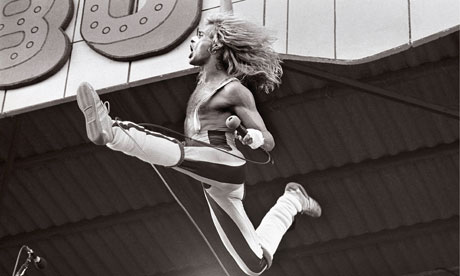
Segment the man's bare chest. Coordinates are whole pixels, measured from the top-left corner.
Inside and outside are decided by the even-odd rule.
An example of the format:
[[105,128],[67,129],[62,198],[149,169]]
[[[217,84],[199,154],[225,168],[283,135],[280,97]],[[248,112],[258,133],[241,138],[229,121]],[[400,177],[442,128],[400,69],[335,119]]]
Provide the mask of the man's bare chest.
[[201,89],[196,89],[192,94],[189,100],[187,109],[187,113],[190,114],[195,111],[204,110],[212,111],[221,109],[226,107],[226,103],[225,96],[220,93],[214,89],[205,87],[201,87]]

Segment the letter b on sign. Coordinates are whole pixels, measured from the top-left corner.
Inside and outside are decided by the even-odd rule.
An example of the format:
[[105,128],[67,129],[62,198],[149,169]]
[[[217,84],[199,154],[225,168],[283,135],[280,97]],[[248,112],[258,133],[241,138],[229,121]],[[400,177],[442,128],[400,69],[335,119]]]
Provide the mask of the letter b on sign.
[[161,54],[171,50],[180,43],[194,30],[200,19],[202,4],[202,0],[146,0],[138,12],[133,13],[134,4],[136,0],[86,0],[83,11],[81,30],[82,36],[91,48],[103,55],[116,60],[124,61],[140,59],[149,56]]
[[43,0],[39,1],[27,0],[0,0],[0,89],[9,89],[33,83],[41,80],[53,74],[63,66],[69,57],[71,48],[69,40],[63,31],[70,22],[73,12],[73,0]]

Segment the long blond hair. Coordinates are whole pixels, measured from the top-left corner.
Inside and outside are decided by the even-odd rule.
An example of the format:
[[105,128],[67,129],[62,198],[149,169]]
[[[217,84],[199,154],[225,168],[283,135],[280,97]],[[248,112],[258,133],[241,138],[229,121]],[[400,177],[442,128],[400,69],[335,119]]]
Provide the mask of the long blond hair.
[[275,39],[262,27],[227,13],[214,13],[207,18],[207,24],[212,26],[207,34],[213,42],[210,52],[217,52],[223,69],[227,71],[228,74],[237,78],[250,89],[269,93],[275,89],[281,82],[282,69],[280,57],[273,49],[271,45]]

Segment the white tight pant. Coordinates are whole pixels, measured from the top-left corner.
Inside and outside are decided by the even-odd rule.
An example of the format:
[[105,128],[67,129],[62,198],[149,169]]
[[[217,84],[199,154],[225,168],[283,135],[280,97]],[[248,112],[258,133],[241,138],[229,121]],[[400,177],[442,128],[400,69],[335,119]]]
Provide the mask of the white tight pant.
[[[295,215],[301,211],[301,204],[296,194],[291,192],[285,192],[265,216],[256,230],[245,212],[242,200],[245,192],[244,179],[245,161],[234,157],[213,148],[193,145],[183,145],[175,139],[145,129],[131,122],[119,122],[113,126],[114,140],[106,146],[112,149],[136,157],[146,162],[157,165],[169,166],[204,183],[204,193],[210,209],[211,216],[217,231],[228,251],[245,274],[250,275],[259,275],[268,268],[282,238],[292,223]],[[228,151],[234,154],[241,155],[234,146],[230,133],[213,133],[209,132],[193,138],[209,143],[210,141],[220,137],[224,146],[228,147]]]

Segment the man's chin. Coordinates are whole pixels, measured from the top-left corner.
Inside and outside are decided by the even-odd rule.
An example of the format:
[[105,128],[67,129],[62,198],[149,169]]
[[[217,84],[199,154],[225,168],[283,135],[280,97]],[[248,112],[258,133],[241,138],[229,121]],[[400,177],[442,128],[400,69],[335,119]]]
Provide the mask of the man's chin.
[[188,60],[189,64],[194,65],[194,63],[193,54],[190,54],[188,58]]
[[192,58],[190,59],[189,60],[189,64],[195,66],[199,66],[203,65],[201,64]]

